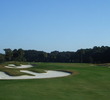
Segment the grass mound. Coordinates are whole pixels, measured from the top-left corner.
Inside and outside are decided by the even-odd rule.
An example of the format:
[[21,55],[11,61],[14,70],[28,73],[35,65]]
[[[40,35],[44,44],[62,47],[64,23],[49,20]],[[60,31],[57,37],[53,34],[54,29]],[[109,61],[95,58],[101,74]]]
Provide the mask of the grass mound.
[[14,64],[16,66],[20,66],[22,64],[23,65],[27,65],[31,63],[27,62],[24,62],[12,61],[8,61],[10,62],[6,62],[2,63],[2,65],[7,66],[10,64]]
[[[13,61],[11,62],[6,62],[1,64],[0,67],[0,71],[4,72],[9,75],[12,76],[18,76],[23,75],[27,75],[34,76],[32,74],[28,74],[26,73],[20,72],[20,70],[24,70],[23,68],[15,69],[17,68],[8,68],[4,67],[10,64],[14,64],[16,66],[20,66],[21,64],[26,65],[31,63],[21,62],[17,62]],[[36,64],[34,64],[33,67],[29,68],[25,68],[25,69],[26,70],[39,73],[44,73],[46,72],[42,69],[37,69]]]

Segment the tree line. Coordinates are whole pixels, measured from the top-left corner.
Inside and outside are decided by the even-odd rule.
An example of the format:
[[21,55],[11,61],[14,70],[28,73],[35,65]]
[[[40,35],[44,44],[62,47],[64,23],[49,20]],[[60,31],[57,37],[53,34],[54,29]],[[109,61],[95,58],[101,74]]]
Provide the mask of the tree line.
[[16,49],[12,50],[9,48],[5,49],[4,48],[5,54],[0,53],[0,62],[9,61],[20,61],[35,62],[60,62],[75,63],[106,63],[110,62],[110,47],[106,46],[100,46],[102,47],[95,46],[92,48],[84,49],[80,49],[75,52],[74,51],[72,52],[69,51],[65,52],[53,51],[49,53],[43,51],[31,50]]

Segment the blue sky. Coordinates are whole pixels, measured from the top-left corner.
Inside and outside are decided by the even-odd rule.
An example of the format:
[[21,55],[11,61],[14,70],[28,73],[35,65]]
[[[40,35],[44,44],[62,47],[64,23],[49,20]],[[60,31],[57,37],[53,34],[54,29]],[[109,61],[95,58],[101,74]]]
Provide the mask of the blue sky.
[[1,53],[4,48],[19,49],[17,48],[29,49],[42,50],[48,52],[56,50],[61,51],[76,51],[77,49],[86,48],[91,48],[94,46],[110,46],[110,0],[0,0],[0,51]]

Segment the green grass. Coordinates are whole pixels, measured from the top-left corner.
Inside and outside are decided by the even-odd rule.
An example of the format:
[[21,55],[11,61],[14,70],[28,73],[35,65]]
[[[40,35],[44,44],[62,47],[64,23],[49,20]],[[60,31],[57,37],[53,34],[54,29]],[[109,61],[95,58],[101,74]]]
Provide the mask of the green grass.
[[96,65],[90,64],[66,63],[37,63],[37,64],[36,68],[46,70],[44,69],[55,70],[69,70],[79,74],[73,75],[75,74],[73,74],[69,76],[60,78],[44,79],[40,79],[22,80],[0,80],[0,100],[109,100],[110,96],[110,68]]

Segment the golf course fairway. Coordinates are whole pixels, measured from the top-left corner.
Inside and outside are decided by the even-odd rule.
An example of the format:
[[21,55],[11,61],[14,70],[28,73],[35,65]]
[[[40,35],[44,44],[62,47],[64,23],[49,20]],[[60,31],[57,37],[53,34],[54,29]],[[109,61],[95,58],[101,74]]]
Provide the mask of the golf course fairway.
[[110,96],[110,69],[109,67],[94,65],[96,64],[91,64],[73,63],[36,63],[37,65],[36,69],[53,70],[62,70],[69,71],[73,72],[73,74],[65,77],[54,78],[46,79],[36,79],[18,80],[0,80],[0,100],[109,100]]

